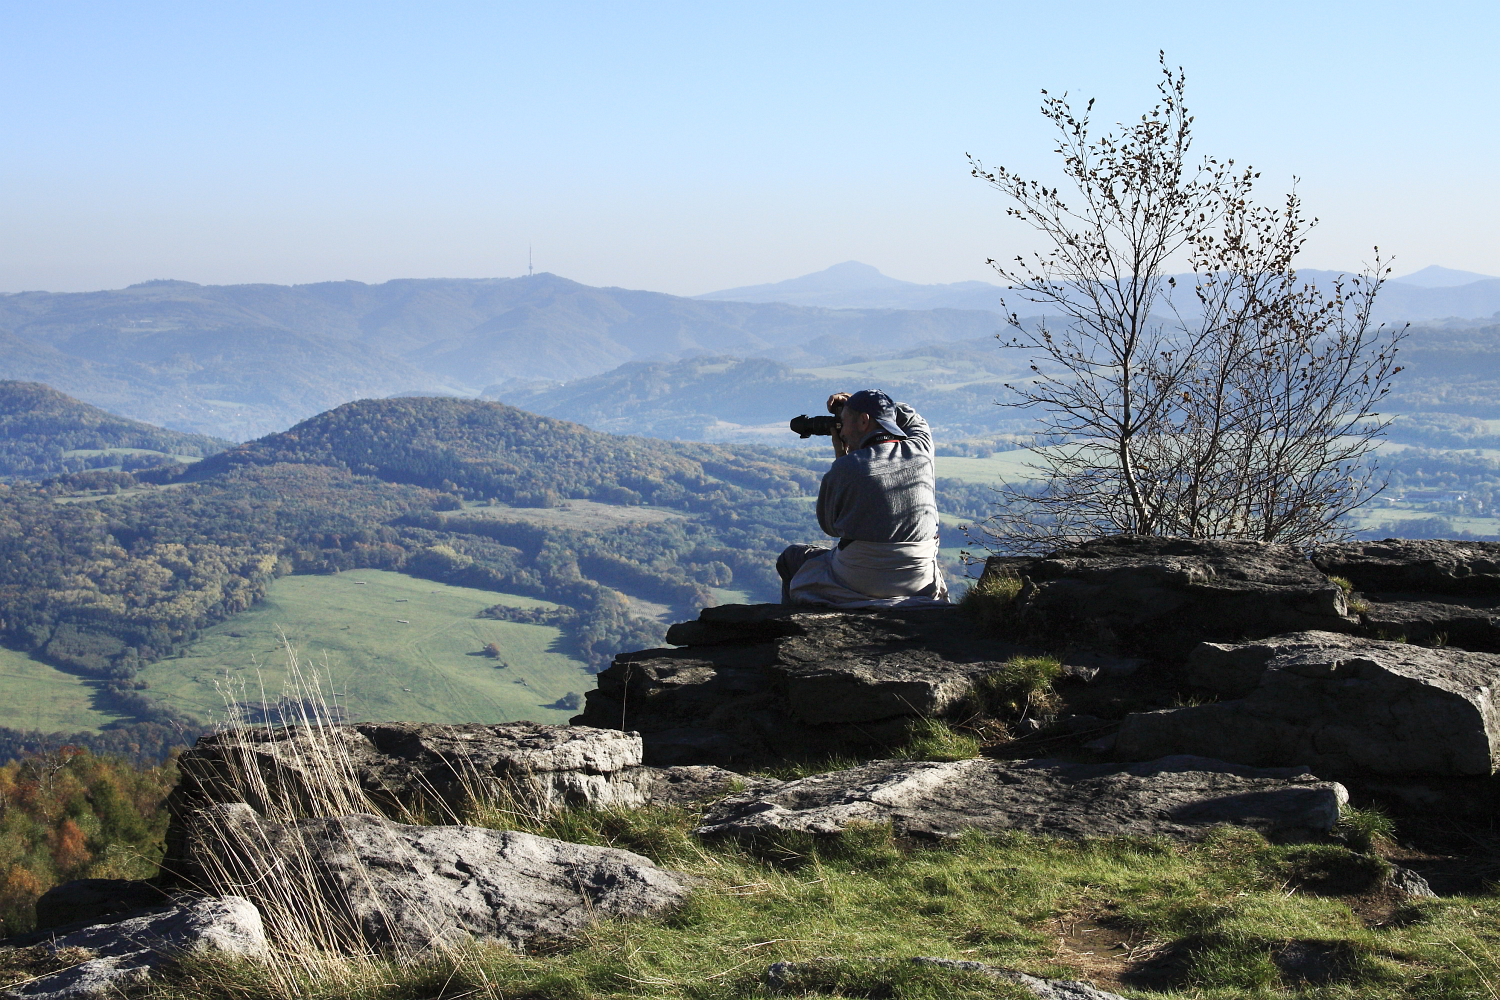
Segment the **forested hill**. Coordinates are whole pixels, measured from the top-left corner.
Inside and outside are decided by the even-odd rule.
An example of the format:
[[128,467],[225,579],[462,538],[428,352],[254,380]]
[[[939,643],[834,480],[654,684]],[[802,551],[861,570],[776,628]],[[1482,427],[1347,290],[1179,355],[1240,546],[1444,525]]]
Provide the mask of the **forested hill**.
[[727,500],[799,495],[816,487],[817,473],[756,451],[606,434],[570,422],[532,414],[503,404],[469,399],[418,397],[355,401],[307,420],[285,432],[271,435],[212,456],[188,469],[187,479],[200,480],[238,468],[286,463],[331,466],[387,481],[428,487],[471,500],[494,499],[511,505],[549,507],[569,498],[624,504],[645,503],[682,509],[704,509]]
[[140,469],[171,462],[174,456],[189,459],[206,457],[228,446],[229,442],[205,436],[168,430],[111,414],[36,382],[0,381],[0,478],[38,479],[59,474],[113,466]]

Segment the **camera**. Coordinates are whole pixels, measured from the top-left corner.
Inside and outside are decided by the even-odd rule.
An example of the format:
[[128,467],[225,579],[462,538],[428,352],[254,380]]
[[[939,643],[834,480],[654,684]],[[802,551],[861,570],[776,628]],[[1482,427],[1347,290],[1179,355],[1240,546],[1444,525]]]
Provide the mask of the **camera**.
[[793,418],[790,422],[790,429],[804,439],[814,435],[825,436],[831,436],[835,433],[838,423],[838,417],[829,415],[809,416],[804,414]]

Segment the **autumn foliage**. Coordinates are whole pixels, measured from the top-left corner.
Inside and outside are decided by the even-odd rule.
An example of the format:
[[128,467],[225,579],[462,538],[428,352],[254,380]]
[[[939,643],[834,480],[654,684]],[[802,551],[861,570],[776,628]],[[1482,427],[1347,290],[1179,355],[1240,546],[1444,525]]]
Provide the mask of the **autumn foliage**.
[[139,769],[120,759],[99,756],[72,746],[0,764],[0,937],[29,930],[34,924],[34,901],[51,886],[75,878],[145,878],[154,874],[161,854],[166,818],[161,805],[176,779],[175,763]]

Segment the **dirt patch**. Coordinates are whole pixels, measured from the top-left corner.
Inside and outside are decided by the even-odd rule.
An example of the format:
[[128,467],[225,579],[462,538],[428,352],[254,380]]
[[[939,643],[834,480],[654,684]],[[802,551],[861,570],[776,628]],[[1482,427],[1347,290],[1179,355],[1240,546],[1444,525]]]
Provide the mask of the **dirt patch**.
[[1075,977],[1105,991],[1116,992],[1124,988],[1150,988],[1149,983],[1169,979],[1170,972],[1154,973],[1154,967],[1159,957],[1170,947],[1168,942],[1150,937],[1138,930],[1127,930],[1112,924],[1107,916],[1058,918],[1052,925],[1057,935],[1053,961],[1059,965],[1076,969]]

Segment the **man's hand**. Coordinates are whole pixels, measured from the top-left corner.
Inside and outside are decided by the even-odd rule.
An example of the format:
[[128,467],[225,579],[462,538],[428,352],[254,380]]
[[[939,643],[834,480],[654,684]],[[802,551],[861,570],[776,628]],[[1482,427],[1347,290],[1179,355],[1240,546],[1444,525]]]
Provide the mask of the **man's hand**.
[[[851,393],[846,392],[839,392],[833,394],[829,397],[826,405],[828,412],[836,417],[840,417],[843,408]],[[848,453],[848,449],[839,430],[837,428],[831,438],[836,458],[842,457]]]

